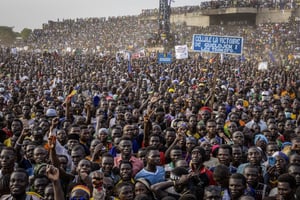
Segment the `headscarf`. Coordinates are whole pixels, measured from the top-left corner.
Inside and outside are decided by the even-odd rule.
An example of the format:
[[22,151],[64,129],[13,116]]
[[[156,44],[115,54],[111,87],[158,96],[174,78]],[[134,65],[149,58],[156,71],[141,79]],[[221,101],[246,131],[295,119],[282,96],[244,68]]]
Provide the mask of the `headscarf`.
[[287,155],[280,151],[275,152],[272,156],[273,157],[279,156],[283,158],[288,164],[289,160],[289,159]]
[[35,176],[39,175],[42,168],[47,166],[47,164],[43,163],[41,164],[39,164],[35,165],[34,170],[34,176]]
[[259,134],[255,136],[254,140],[254,144],[255,144],[260,140],[262,140],[266,142],[266,144],[268,144],[268,140],[263,134]]
[[90,190],[87,186],[83,185],[76,185],[75,188],[74,186],[71,192],[71,193],[77,190],[81,190],[87,193],[90,198],[91,195]]

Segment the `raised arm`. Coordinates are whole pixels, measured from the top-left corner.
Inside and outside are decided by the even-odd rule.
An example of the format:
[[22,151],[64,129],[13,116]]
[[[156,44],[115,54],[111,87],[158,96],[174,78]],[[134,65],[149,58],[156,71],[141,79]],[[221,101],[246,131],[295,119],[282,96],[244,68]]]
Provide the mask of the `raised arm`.
[[54,199],[57,200],[64,199],[64,195],[63,190],[61,186],[59,175],[59,171],[58,168],[57,168],[52,165],[47,165],[46,172],[47,176],[51,181],[53,186],[54,194]]
[[24,139],[28,136],[29,138],[30,134],[31,136],[30,129],[26,128],[23,128],[23,129],[20,136],[19,137],[16,142],[14,146],[15,151],[16,149],[17,154],[17,158],[18,162],[22,160],[21,149]]
[[90,102],[85,102],[86,117],[86,119],[85,124],[88,125],[91,123],[91,106]]
[[146,114],[144,117],[144,134],[143,141],[144,147],[147,147],[149,144],[149,138],[150,132],[152,128],[151,125],[150,117],[149,115],[151,114]]
[[152,191],[158,199],[161,199],[167,196],[168,196],[168,192],[165,191],[166,189],[170,187],[175,186],[176,182],[174,181],[166,181],[158,183],[157,183],[151,186],[151,189]]

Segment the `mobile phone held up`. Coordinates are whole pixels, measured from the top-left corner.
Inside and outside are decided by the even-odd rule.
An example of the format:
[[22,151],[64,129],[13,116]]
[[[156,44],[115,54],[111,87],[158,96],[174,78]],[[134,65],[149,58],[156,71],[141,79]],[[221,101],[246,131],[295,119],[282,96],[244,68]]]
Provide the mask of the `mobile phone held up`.
[[272,167],[275,166],[276,161],[275,157],[268,157],[268,165]]

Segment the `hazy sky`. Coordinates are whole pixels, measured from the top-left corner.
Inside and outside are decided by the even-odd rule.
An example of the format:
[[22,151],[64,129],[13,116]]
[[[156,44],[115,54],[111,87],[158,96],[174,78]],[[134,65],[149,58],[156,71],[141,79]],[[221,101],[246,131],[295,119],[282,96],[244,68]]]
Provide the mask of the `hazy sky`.
[[[141,9],[151,9],[159,7],[159,0],[0,0],[0,26],[16,27],[12,30],[19,32],[24,28],[41,28],[43,23],[45,23],[49,20],[82,18],[89,17],[101,17],[127,15],[133,15],[141,13]],[[176,0],[172,4],[174,7],[186,5],[199,5],[200,0]]]

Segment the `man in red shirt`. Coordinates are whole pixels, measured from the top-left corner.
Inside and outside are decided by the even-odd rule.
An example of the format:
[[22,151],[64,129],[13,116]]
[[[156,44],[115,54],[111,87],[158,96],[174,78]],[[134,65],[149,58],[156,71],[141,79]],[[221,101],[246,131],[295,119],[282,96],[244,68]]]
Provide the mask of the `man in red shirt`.
[[199,178],[202,180],[205,187],[209,185],[215,185],[215,182],[213,178],[213,173],[204,166],[203,163],[205,159],[205,151],[202,147],[198,146],[194,147],[191,153],[191,159],[190,166],[193,173],[198,174]]
[[143,162],[139,159],[132,155],[132,142],[130,138],[126,137],[122,137],[119,144],[120,154],[120,155],[114,158],[114,165],[115,167],[119,167],[121,160],[129,161],[132,163],[133,169],[133,177],[144,167],[143,164]]

